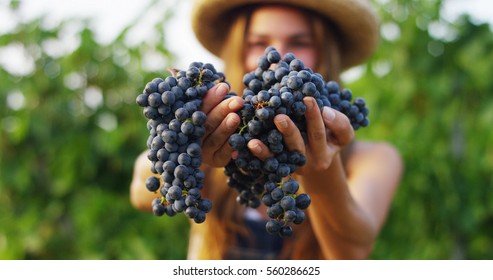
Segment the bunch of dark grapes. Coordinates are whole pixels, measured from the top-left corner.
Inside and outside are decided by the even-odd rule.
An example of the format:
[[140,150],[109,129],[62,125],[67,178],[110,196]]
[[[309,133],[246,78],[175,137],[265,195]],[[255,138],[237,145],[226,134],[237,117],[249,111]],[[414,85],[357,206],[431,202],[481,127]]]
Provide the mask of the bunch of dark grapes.
[[143,114],[148,119],[147,126],[150,134],[147,143],[149,151],[147,156],[151,163],[151,172],[160,175],[162,182],[154,175],[145,180],[148,191],[156,193],[160,191],[161,197],[152,200],[152,209],[154,214],[158,216],[166,215],[173,216],[181,212],[197,223],[205,222],[206,215],[211,209],[212,205],[210,200],[201,196],[201,189],[203,188],[204,174],[199,168],[202,163],[201,139],[205,132],[204,124],[206,120],[206,114],[200,110],[203,98],[207,91],[219,81],[224,81],[225,77],[221,72],[217,72],[211,63],[193,62],[187,70],[173,70],[173,75],[165,78],[156,78],[147,83],[143,92],[137,96],[136,101],[139,106],[143,107]]
[[[238,191],[237,202],[256,209],[263,202],[268,208],[267,213],[270,219],[266,222],[266,231],[272,234],[278,234],[282,237],[291,236],[293,232],[292,224],[301,224],[305,218],[304,209],[308,208],[311,202],[309,195],[298,192],[299,184],[291,175],[295,172],[297,167],[305,165],[305,157],[298,152],[288,150],[284,142],[283,137],[274,124],[273,119],[277,114],[285,114],[291,118],[306,140],[306,121],[304,115],[307,109],[303,101],[304,97],[309,96],[315,99],[320,109],[327,105],[345,114],[349,118],[354,129],[368,125],[368,111],[364,99],[358,97],[352,102],[352,92],[348,89],[340,89],[338,84],[334,81],[325,82],[321,75],[304,66],[303,62],[290,53],[281,58],[280,54],[274,47],[268,47],[263,56],[259,57],[257,69],[245,75],[242,81],[246,87],[243,92],[244,106],[238,113],[242,119],[243,124],[238,129],[229,139],[229,144],[237,152],[237,156],[229,162],[225,169],[225,173],[228,177],[228,185]],[[263,160],[256,157],[250,152],[246,145],[253,138],[261,140],[272,152],[273,156]]]

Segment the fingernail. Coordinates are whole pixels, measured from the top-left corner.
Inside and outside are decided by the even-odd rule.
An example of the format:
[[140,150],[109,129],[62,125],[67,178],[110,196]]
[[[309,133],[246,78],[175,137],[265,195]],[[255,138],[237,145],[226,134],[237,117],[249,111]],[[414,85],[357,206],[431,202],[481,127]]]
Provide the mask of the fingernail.
[[276,121],[277,126],[281,128],[287,128],[288,126],[288,125],[287,121],[285,117],[280,117],[282,118],[278,118]]
[[336,113],[330,108],[325,106],[323,109],[323,117],[325,120],[330,122],[331,121],[335,119],[336,115]]
[[230,116],[231,117],[227,117],[226,122],[226,124],[227,128],[232,129],[237,125],[236,119],[234,117]]
[[235,98],[228,104],[228,108],[232,110],[235,110],[243,106],[244,105],[240,103],[240,101]]
[[311,98],[306,97],[304,100],[305,101],[305,105],[307,109],[307,110],[311,110],[313,108],[314,104],[313,102],[315,101]]
[[261,146],[257,143],[252,143],[254,144],[250,144],[248,145],[251,150],[255,153],[258,154],[262,152],[262,150]]
[[229,87],[224,83],[220,83],[215,92],[216,95],[218,96],[222,96],[226,95],[229,90]]

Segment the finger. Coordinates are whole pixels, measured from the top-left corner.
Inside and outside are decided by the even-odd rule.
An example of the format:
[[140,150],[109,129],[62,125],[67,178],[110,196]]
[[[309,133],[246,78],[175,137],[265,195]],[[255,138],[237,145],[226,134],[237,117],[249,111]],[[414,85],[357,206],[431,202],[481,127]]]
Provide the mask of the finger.
[[207,137],[211,133],[225,120],[226,116],[231,113],[240,110],[243,106],[243,98],[235,96],[223,101],[216,106],[207,114],[207,118],[204,126],[206,131],[205,136]]
[[326,128],[323,120],[322,115],[314,98],[310,97],[305,97],[303,100],[307,109],[305,113],[306,122],[307,126],[307,133],[308,141],[310,144],[310,149],[313,149],[315,151],[324,151],[327,145]]
[[274,122],[276,126],[283,136],[284,143],[285,143],[289,150],[294,151],[301,152],[299,153],[305,154],[305,144],[302,136],[299,130],[293,122],[288,116],[283,114],[279,114],[274,117]]
[[347,116],[340,112],[336,110],[329,107],[324,107],[322,113],[324,123],[329,130],[333,141],[337,144],[343,146],[349,144],[353,140],[354,136],[354,131],[349,120]]
[[267,146],[261,141],[257,139],[251,139],[247,144],[247,146],[254,156],[255,156],[262,160],[273,156],[273,155]]
[[204,97],[203,100],[203,104],[201,110],[207,114],[218,104],[222,101],[223,101],[225,95],[229,92],[229,88],[228,84],[224,83],[218,83],[218,84],[211,88]]
[[212,157],[214,162],[219,162],[225,159],[229,160],[231,158],[232,150],[229,145],[228,142],[230,135],[234,133],[239,125],[241,120],[239,116],[235,113],[229,113],[223,120],[203,141],[203,157]]
[[218,150],[217,150],[213,157],[213,163],[214,161],[216,167],[223,167],[227,165],[229,161],[233,158],[233,154],[234,150],[232,149],[228,143],[226,143]]

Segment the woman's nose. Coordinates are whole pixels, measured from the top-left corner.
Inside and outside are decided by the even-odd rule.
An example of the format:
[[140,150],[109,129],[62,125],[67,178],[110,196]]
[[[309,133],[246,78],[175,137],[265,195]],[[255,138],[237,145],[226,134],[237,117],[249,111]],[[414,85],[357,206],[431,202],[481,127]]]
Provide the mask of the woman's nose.
[[286,44],[285,44],[281,42],[276,42],[278,43],[273,43],[272,46],[280,53],[281,57],[285,57],[283,56],[288,52],[288,48],[287,48]]

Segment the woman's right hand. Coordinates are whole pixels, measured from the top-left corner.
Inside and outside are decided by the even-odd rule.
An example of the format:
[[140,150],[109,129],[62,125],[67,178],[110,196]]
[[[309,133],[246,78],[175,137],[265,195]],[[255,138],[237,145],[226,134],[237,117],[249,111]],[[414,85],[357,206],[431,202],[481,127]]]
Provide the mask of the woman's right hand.
[[205,125],[206,132],[203,138],[202,151],[202,157],[203,163],[213,167],[224,167],[231,159],[233,150],[228,143],[229,136],[235,132],[241,121],[239,115],[235,113],[242,108],[244,103],[242,98],[238,96],[233,97],[223,100],[224,96],[230,91],[229,86],[225,83],[219,83],[208,91],[203,100],[202,111],[208,116]]

